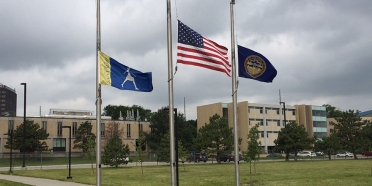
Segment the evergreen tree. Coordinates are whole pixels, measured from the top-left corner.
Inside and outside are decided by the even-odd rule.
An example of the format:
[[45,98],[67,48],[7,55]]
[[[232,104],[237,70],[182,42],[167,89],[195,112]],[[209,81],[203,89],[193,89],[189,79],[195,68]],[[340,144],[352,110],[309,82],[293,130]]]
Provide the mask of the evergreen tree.
[[124,145],[118,134],[114,134],[113,137],[112,137],[104,148],[104,153],[102,157],[102,162],[104,165],[108,165],[112,166],[117,167],[122,164],[127,164],[128,162],[128,157],[130,152],[128,144]]
[[310,146],[314,141],[314,139],[309,137],[308,133],[306,131],[305,127],[294,122],[289,122],[291,123],[287,124],[285,128],[283,128],[279,131],[278,138],[274,140],[275,145],[276,143],[275,149],[279,151],[283,151],[286,155],[286,161],[290,160],[289,159],[289,154],[290,152],[294,152],[295,156],[295,161],[297,161],[297,153],[303,150],[311,148],[310,147]]
[[365,125],[362,129],[361,131],[361,135],[363,140],[362,142],[363,146],[363,151],[368,151],[372,150],[372,125],[371,123],[372,121],[366,121],[368,120],[364,121]]
[[168,116],[169,111],[165,110],[168,107],[163,107],[156,112],[152,114],[150,121],[151,122],[149,128],[150,126],[151,131],[146,133],[145,134],[146,141],[149,148],[154,151],[158,151],[158,148],[160,148],[162,138],[165,134],[169,132],[169,114]]
[[[13,138],[12,146],[13,150],[19,150],[23,153],[23,140],[25,137],[25,152],[28,153],[38,151],[47,151],[48,149],[47,143],[42,140],[46,140],[49,136],[49,135],[45,130],[41,129],[38,123],[34,123],[34,121],[32,120],[26,120],[26,136],[23,135],[24,127],[24,123],[16,127],[17,128],[13,131],[13,135],[12,140]],[[6,143],[5,148],[10,149],[10,138],[7,138],[7,142]]]
[[336,119],[337,123],[334,124],[334,129],[336,134],[340,140],[342,147],[354,154],[354,158],[357,159],[356,152],[356,150],[363,147],[363,136],[361,131],[364,124],[364,123],[361,118],[357,116],[357,112],[356,114],[353,109],[348,111],[342,112],[342,116],[337,118]]
[[334,118],[341,117],[342,115],[342,111],[331,105],[327,104],[323,104],[324,107],[326,107],[326,117],[329,118]]
[[163,162],[170,162],[170,139],[169,132],[165,133],[167,134],[162,135],[162,136],[159,147],[156,153],[157,157],[158,157],[158,161]]
[[342,147],[340,143],[340,139],[338,138],[336,134],[331,134],[330,136],[324,137],[323,136],[322,140],[316,140],[314,144],[316,151],[321,151],[327,154],[327,155],[330,161],[331,159],[331,155],[336,153],[337,151],[341,150]]
[[76,132],[75,139],[73,142],[74,146],[73,145],[73,149],[82,149],[84,153],[85,152],[87,151],[86,147],[88,146],[84,145],[87,143],[88,139],[88,138],[92,138],[94,142],[96,137],[94,133],[92,133],[92,125],[90,122],[86,121],[82,123],[81,123],[78,128]]
[[234,147],[234,136],[232,130],[232,128],[228,126],[227,118],[221,117],[217,114],[216,114],[209,118],[210,123],[205,125],[200,128],[194,143],[196,149],[202,151],[211,153],[215,153],[218,161],[220,164],[219,157],[224,153],[231,152]]

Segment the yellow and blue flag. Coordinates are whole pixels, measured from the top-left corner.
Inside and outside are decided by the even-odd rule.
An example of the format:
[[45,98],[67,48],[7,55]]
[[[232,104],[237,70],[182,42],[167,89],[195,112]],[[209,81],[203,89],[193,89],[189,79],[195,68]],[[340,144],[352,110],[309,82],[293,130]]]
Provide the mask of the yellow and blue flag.
[[267,58],[262,55],[261,54],[249,49],[238,45],[238,53],[239,69],[238,67],[239,74],[238,72],[239,77],[249,78],[252,79],[263,82],[272,82],[275,77],[276,77],[277,73],[276,69],[275,68],[270,62]]
[[150,92],[153,90],[152,79],[152,73],[150,72],[143,73],[139,71],[126,66],[120,63],[114,59],[108,56],[102,52],[99,52],[100,56],[99,61],[100,59],[100,84],[103,84],[115,87],[122,90],[128,90],[144,92]]

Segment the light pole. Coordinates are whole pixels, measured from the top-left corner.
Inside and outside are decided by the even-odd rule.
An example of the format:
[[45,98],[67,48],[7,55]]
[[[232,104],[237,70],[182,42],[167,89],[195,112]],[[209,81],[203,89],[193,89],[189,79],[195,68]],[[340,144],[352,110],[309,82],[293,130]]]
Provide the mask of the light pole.
[[71,174],[71,126],[62,126],[62,128],[68,128],[69,130],[69,177],[68,175],[67,179],[72,179]]
[[284,127],[286,127],[286,113],[285,102],[281,102],[280,100],[280,104],[283,104],[284,114]]
[[10,163],[10,167],[9,172],[10,173],[14,172],[12,170],[13,165],[12,167],[12,158],[13,160],[12,155],[13,155],[12,152],[13,144],[12,146],[13,142],[13,129],[12,129],[7,133],[4,135],[8,135],[10,138],[10,161],[9,159]]
[[27,87],[26,83],[23,83],[19,84],[24,86],[24,120],[23,125],[24,123],[23,128],[23,143],[22,147],[23,151],[23,162],[22,167],[24,170],[26,166],[25,165],[25,148],[26,144],[25,146],[26,130],[26,87]]

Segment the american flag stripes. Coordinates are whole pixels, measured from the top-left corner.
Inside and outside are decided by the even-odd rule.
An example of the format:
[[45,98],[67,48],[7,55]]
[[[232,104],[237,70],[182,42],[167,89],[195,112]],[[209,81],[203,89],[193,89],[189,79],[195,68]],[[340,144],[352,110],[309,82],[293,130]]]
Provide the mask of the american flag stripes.
[[227,54],[228,50],[227,48],[216,43],[215,42],[204,37],[189,27],[178,20],[178,34],[177,57],[177,63],[197,66],[226,73],[231,78],[231,66],[228,60]]

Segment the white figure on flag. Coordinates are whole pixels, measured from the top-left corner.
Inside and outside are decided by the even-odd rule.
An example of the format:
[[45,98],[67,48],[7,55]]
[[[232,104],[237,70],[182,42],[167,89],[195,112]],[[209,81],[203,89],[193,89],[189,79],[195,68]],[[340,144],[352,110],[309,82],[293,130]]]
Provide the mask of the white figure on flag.
[[136,77],[133,73],[133,77],[132,74],[130,72],[130,68],[127,68],[126,72],[124,72],[124,74],[127,73],[127,75],[125,79],[121,85],[123,88],[123,84],[124,85],[126,81],[132,81],[136,90],[138,90],[137,86],[136,85],[134,77]]

